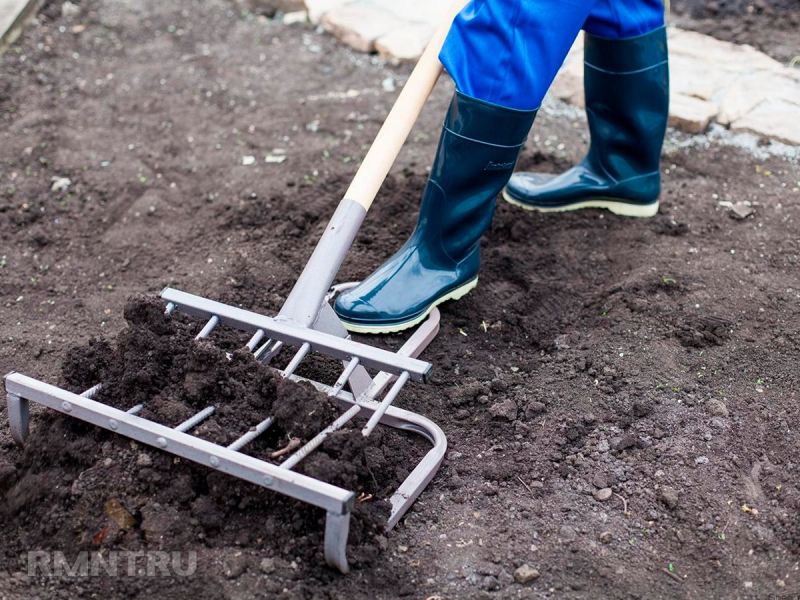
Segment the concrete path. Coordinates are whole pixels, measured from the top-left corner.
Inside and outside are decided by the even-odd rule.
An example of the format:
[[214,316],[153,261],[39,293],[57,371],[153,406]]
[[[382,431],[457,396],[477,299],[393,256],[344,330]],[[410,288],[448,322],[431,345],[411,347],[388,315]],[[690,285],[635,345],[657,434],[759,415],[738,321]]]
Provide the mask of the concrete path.
[[19,32],[19,28],[26,18],[31,14],[38,3],[38,0],[0,0],[0,53],[9,44],[13,42]]
[[[693,32],[671,28],[669,34],[671,69],[670,125],[690,133],[703,133],[713,121],[734,131],[751,133],[800,147],[800,68],[790,68],[747,45],[737,45]],[[309,18],[355,49],[366,52],[376,51],[389,60],[414,60],[420,55],[447,6],[444,0],[305,0]],[[572,49],[549,93],[570,103],[583,106],[582,37],[579,37]]]

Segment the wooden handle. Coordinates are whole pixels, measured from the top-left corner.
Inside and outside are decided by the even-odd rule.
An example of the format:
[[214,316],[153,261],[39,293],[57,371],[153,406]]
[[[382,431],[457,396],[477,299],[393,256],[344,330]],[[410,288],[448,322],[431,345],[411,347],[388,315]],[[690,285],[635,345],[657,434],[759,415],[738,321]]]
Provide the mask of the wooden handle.
[[442,70],[438,56],[455,17],[467,3],[467,0],[456,0],[448,10],[444,21],[435,33],[412,72],[359,168],[345,195],[346,199],[355,201],[368,210],[414,125]]

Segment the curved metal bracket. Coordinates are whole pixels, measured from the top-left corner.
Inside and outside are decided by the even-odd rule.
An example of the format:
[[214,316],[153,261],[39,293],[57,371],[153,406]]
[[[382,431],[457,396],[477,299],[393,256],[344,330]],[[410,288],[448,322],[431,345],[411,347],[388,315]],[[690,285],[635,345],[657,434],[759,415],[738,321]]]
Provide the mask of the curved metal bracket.
[[326,518],[324,541],[324,556],[327,564],[332,567],[338,569],[343,573],[349,572],[349,566],[347,561],[346,550],[349,531],[351,512],[339,514],[328,512]]
[[29,401],[15,394],[8,393],[7,398],[7,410],[9,421],[9,426],[11,435],[15,442],[20,446],[24,445],[29,435]]

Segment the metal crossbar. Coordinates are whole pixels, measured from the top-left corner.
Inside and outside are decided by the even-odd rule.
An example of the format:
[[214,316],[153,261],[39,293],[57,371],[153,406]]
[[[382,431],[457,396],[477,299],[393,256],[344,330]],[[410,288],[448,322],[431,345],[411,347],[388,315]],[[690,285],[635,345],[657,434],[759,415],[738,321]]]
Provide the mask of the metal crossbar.
[[[446,439],[440,428],[426,417],[391,406],[408,380],[425,381],[430,371],[431,364],[415,359],[438,332],[439,313],[436,309],[397,353],[374,348],[348,339],[298,326],[280,317],[275,319],[175,290],[167,289],[162,292],[168,315],[178,310],[208,320],[194,339],[207,339],[218,325],[231,326],[253,334],[246,346],[260,360],[270,361],[283,347],[294,346],[299,349],[280,374],[294,381],[307,381],[339,403],[345,412],[299,449],[278,465],[243,454],[242,449],[271,427],[275,419],[270,415],[226,447],[196,437],[189,432],[214,414],[215,406],[207,407],[175,427],[168,427],[137,416],[144,406],[140,403],[126,412],[92,400],[101,387],[100,383],[79,395],[17,373],[5,377],[11,434],[16,443],[23,444],[29,435],[29,402],[34,402],[195,462],[327,510],[324,549],[326,563],[347,573],[346,545],[355,493],[293,471],[295,467],[317,449],[329,435],[340,429],[357,415],[368,419],[361,433],[368,436],[379,423],[422,435],[434,445],[390,499],[392,509],[387,528],[395,525],[436,473],[446,450]],[[342,359],[344,369],[332,386],[297,376],[294,372],[311,351]],[[352,385],[365,366],[381,370],[355,394],[343,390],[349,381]],[[391,388],[381,401],[377,399],[391,383]]]
[[348,360],[357,356],[363,366],[398,375],[407,370],[412,381],[426,382],[432,369],[432,364],[420,360],[357,342],[293,324],[288,320],[268,317],[167,287],[159,296],[167,302],[172,304],[180,311],[193,316],[209,319],[216,316],[219,323],[254,334],[260,330],[270,336],[271,341],[278,341],[291,346],[302,347],[306,344],[315,352],[343,360]]

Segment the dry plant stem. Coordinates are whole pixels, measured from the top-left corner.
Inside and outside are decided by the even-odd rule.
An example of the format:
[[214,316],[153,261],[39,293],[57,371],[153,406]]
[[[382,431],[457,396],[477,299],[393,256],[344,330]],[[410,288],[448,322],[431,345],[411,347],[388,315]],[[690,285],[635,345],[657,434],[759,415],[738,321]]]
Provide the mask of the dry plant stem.
[[679,576],[665,568],[662,568],[662,571],[676,581],[680,583],[683,583],[683,581]]
[[283,448],[274,452],[269,456],[272,458],[278,458],[292,451],[297,448],[301,445],[301,438],[291,438],[287,445]]
[[517,476],[517,478],[520,482],[527,490],[529,493],[533,494],[532,490],[524,481],[520,476]]
[[626,516],[630,516],[627,508],[627,500],[622,496],[616,493],[613,494],[620,499],[623,503],[623,512]]

